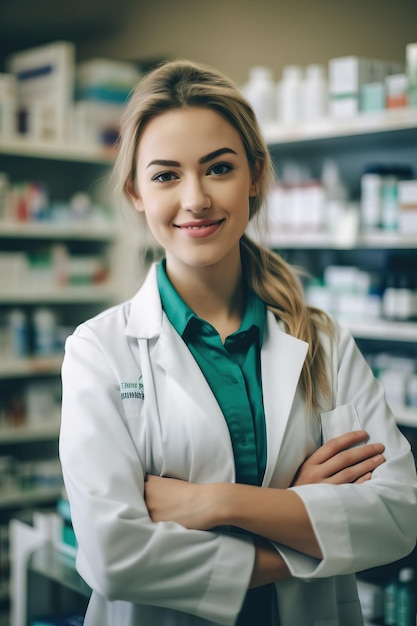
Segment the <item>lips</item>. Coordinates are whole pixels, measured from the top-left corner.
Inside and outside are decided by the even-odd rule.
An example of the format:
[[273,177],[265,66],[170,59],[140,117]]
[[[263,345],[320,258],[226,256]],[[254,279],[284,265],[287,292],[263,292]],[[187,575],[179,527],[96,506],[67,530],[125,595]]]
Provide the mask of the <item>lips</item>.
[[219,220],[203,220],[190,222],[182,224],[175,225],[183,234],[191,238],[200,238],[207,237],[215,233],[220,227],[225,220],[221,219]]

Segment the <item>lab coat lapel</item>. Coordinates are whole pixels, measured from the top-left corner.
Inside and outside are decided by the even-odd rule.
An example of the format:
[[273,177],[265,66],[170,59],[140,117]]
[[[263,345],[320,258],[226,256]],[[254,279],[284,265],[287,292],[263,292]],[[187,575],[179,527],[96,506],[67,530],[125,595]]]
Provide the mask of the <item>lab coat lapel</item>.
[[178,334],[165,317],[163,327],[160,337],[152,351],[152,360],[170,375],[182,388],[187,381],[187,392],[190,398],[199,408],[204,407],[204,411],[208,413],[213,426],[222,429],[224,437],[229,441],[229,434],[224,417],[216,400],[204,376],[182,338]]
[[308,344],[283,332],[276,320],[272,312],[268,311],[267,324],[261,355],[261,361],[264,405],[267,435],[267,463],[263,483],[264,487],[269,485],[275,468],[299,380],[300,375],[307,351]]
[[[162,375],[161,380],[165,381],[167,394],[176,405],[176,412],[188,417],[193,423],[188,432],[189,439],[188,444],[192,450],[192,456],[199,461],[193,464],[192,472],[189,476],[190,480],[234,481],[235,477],[235,469],[232,445],[228,428],[221,410],[204,376],[191,353],[184,342],[165,317],[160,337],[152,351],[152,360],[155,366],[154,371],[155,377]],[[206,473],[210,467],[210,474]]]
[[[216,451],[223,454],[223,462],[224,480],[234,480],[234,470],[233,451],[229,432],[222,412],[204,376],[191,353],[184,342],[167,319],[162,310],[157,281],[156,266],[152,266],[147,277],[141,288],[132,300],[130,313],[127,325],[126,333],[139,339],[148,339],[153,365],[167,374],[166,385],[167,380],[173,382],[181,388],[186,388],[185,401],[190,404],[189,410],[197,416],[202,414],[210,416],[210,427],[218,432],[222,450]],[[202,418],[202,429],[208,424]],[[172,402],[175,402],[175,394],[172,394]],[[179,406],[177,410],[181,411],[184,407]],[[204,439],[203,429],[200,436]]]

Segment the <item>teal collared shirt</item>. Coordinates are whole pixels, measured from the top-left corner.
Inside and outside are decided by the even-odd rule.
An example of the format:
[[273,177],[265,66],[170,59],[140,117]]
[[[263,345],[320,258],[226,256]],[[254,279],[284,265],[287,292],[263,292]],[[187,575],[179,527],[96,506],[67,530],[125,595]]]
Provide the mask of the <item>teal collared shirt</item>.
[[266,440],[266,430],[262,391],[260,355],[266,319],[266,306],[255,294],[252,290],[248,288],[245,312],[239,329],[227,337],[223,345],[218,333],[212,325],[200,318],[189,308],[176,291],[167,275],[164,260],[158,266],[157,277],[162,306],[170,322],[186,343],[202,371],[224,415],[230,434],[234,455],[237,482],[256,485],[261,485],[265,470],[267,453]]

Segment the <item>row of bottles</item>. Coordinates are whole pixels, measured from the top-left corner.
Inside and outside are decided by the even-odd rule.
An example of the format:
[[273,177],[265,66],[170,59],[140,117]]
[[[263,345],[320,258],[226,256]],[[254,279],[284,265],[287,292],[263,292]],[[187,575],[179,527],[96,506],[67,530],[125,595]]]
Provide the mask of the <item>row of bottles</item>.
[[253,107],[260,123],[264,124],[278,119],[284,123],[290,123],[302,120],[308,121],[323,118],[327,113],[327,80],[324,66],[312,64],[306,67],[304,74],[301,67],[292,65],[284,67],[281,82],[275,85],[272,72],[269,68],[260,66],[251,68],[247,84],[242,87],[242,91]]
[[92,225],[111,224],[112,219],[110,210],[106,207],[96,204],[88,193],[81,191],[76,192],[67,201],[51,200],[48,185],[42,181],[11,181],[9,173],[0,171],[0,222],[29,223],[39,222],[53,223],[63,225],[71,224]]
[[320,177],[313,177],[308,168],[297,162],[287,161],[283,163],[279,176],[271,190],[268,202],[268,209],[271,232],[291,231],[295,232],[306,231],[310,232],[323,231],[340,235],[348,242],[360,232],[379,230],[390,232],[403,232],[408,235],[417,232],[417,212],[409,209],[417,199],[417,182],[414,178],[414,169],[408,164],[373,163],[366,165],[361,175],[359,200],[353,201],[341,176],[337,163],[327,158],[323,163]]
[[241,91],[251,104],[261,125],[277,122],[283,125],[294,125],[299,123],[320,120],[327,117],[338,118],[347,118],[363,113],[417,106],[415,60],[417,44],[408,44],[405,49],[404,62],[398,62],[349,56],[330,59],[326,65],[311,63],[304,68],[298,65],[292,64],[284,67],[280,79],[276,83],[272,69],[266,66],[257,66],[250,68],[247,82],[241,87]]
[[48,307],[37,307],[30,316],[22,308],[14,308],[6,315],[0,317],[0,356],[6,360],[24,359],[30,356],[43,357],[50,357],[61,354],[66,335],[70,332],[68,328],[59,324],[54,310]]

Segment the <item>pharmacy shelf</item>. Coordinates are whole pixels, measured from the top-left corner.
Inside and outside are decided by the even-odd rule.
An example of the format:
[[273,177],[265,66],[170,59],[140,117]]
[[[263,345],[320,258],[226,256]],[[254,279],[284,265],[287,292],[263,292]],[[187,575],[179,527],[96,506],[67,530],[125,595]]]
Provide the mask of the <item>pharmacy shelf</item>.
[[15,288],[14,290],[0,291],[0,303],[5,304],[35,304],[37,305],[49,303],[54,304],[85,303],[89,303],[112,302],[115,298],[115,290],[114,286],[106,285],[87,285],[83,286],[56,287],[47,289],[40,288],[36,290],[21,289]]
[[417,234],[408,235],[399,233],[376,230],[371,232],[359,234],[355,241],[348,244],[341,242],[330,234],[326,232],[292,232],[284,231],[269,235],[268,244],[271,248],[278,249],[282,248],[293,249],[355,249],[359,248],[372,249],[417,249]]
[[98,146],[79,143],[63,142],[41,142],[18,138],[0,139],[0,154],[21,157],[28,157],[68,161],[102,164],[104,165],[113,163],[115,158],[115,149]]
[[348,327],[351,332],[356,338],[365,339],[376,339],[392,341],[409,342],[417,342],[417,322],[397,322],[379,319],[361,320],[354,320],[347,318],[339,317],[339,322]]
[[13,444],[17,443],[53,440],[58,438],[59,434],[60,423],[58,419],[54,418],[49,420],[46,424],[35,426],[7,427],[0,427],[0,444]]
[[29,571],[35,572],[50,580],[54,581],[67,588],[89,598],[91,594],[91,589],[83,580],[76,571],[74,557],[62,553],[54,547],[52,543],[48,543],[39,549],[34,551],[29,560],[28,567]]
[[0,490],[0,509],[6,509],[14,507],[19,507],[56,501],[60,496],[62,492],[62,486],[56,486],[52,487],[32,488],[25,490],[18,489],[12,490]]
[[62,362],[62,354],[51,357],[37,357],[17,359],[11,359],[3,358],[0,362],[0,380],[3,379],[29,377],[51,375],[55,375],[60,373]]
[[29,223],[0,221],[0,238],[15,239],[40,239],[92,241],[102,241],[106,242],[115,240],[117,235],[115,225],[109,222],[92,220],[88,220],[69,223],[65,222],[59,223],[43,221],[44,222],[31,222]]
[[276,123],[265,125],[262,130],[266,141],[269,145],[274,145],[294,143],[298,143],[336,138],[359,136],[369,134],[375,135],[401,131],[415,130],[417,126],[417,108],[404,108],[368,113],[363,113],[357,116],[345,119],[327,118],[318,121],[286,126]]

